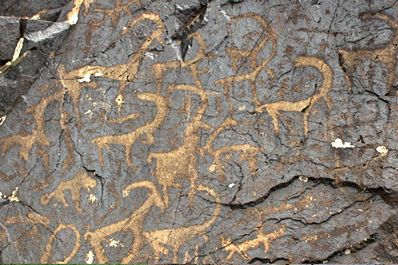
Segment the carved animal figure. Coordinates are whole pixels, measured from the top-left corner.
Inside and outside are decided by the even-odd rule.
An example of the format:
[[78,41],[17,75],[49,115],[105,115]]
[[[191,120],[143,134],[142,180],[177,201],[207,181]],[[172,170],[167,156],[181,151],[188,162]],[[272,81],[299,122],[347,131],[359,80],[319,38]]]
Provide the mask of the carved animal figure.
[[148,93],[140,93],[137,97],[141,100],[146,101],[150,101],[155,103],[157,108],[157,114],[153,121],[149,122],[145,125],[136,129],[136,130],[130,133],[118,135],[102,136],[94,139],[92,142],[94,144],[98,147],[99,151],[99,159],[102,166],[103,162],[102,149],[104,148],[109,149],[110,144],[125,145],[125,157],[128,165],[133,167],[133,163],[130,157],[130,155],[133,145],[137,140],[140,136],[145,135],[147,139],[146,144],[154,144],[154,137],[153,135],[156,129],[158,129],[165,119],[167,115],[168,110],[166,101],[163,97],[156,94]]
[[230,239],[221,238],[221,244],[229,253],[226,260],[230,260],[235,254],[240,254],[245,260],[250,260],[250,256],[246,253],[251,249],[253,249],[263,245],[264,249],[264,252],[268,252],[271,242],[278,238],[282,237],[285,233],[285,226],[281,226],[280,228],[268,234],[264,232],[261,228],[257,229],[257,237],[238,244],[232,243]]
[[[80,247],[80,233],[76,226],[72,224],[59,224],[57,228],[54,231],[50,226],[50,219],[35,212],[30,212],[25,216],[14,216],[6,218],[6,224],[29,224],[31,227],[34,234],[32,235],[40,235],[37,230],[38,225],[41,225],[52,231],[51,235],[47,243],[44,251],[40,259],[40,263],[49,263],[50,258],[52,253],[53,245],[54,240],[57,239],[56,235],[60,232],[64,230],[69,229],[74,233],[75,237],[74,245],[68,256],[62,260],[58,261],[53,261],[52,264],[65,264],[69,263],[72,258],[76,255]],[[16,245],[18,248],[18,241],[16,241]]]
[[312,108],[320,99],[324,98],[329,106],[330,105],[326,97],[328,93],[332,88],[333,76],[333,72],[329,65],[324,62],[323,60],[316,57],[309,57],[304,56],[296,58],[295,66],[304,67],[308,66],[310,67],[314,67],[322,73],[323,77],[323,83],[318,93],[306,99],[293,102],[287,101],[279,101],[262,105],[257,107],[256,111],[261,113],[264,109],[268,112],[272,119],[273,125],[276,133],[279,133],[279,116],[282,111],[295,112],[304,112],[303,120],[304,130],[304,134],[307,135],[308,133],[308,117]]
[[[172,187],[182,188],[178,179],[189,179],[190,185],[189,198],[192,203],[195,190],[195,181],[197,177],[197,153],[204,154],[204,149],[209,150],[209,143],[202,149],[200,146],[200,140],[199,129],[210,129],[211,127],[202,121],[208,104],[209,97],[214,92],[206,92],[200,81],[198,68],[198,64],[206,55],[205,51],[206,47],[205,42],[199,33],[193,33],[193,38],[198,42],[198,50],[196,56],[190,60],[185,61],[176,61],[154,64],[153,69],[157,82],[159,92],[161,88],[161,83],[164,74],[167,69],[172,69],[180,67],[184,67],[189,69],[191,73],[194,85],[176,85],[168,87],[172,91],[181,90],[191,92],[199,96],[201,100],[201,104],[194,117],[192,118],[185,131],[184,143],[178,148],[170,152],[156,153],[150,153],[147,159],[148,164],[156,159],[156,164],[155,175],[163,188],[163,195],[166,206],[169,202],[168,190]],[[216,130],[217,134],[231,124],[225,124]],[[208,142],[211,142],[215,137],[210,137]],[[231,152],[235,151],[237,148],[232,147]],[[227,150],[219,151],[220,155]]]
[[85,189],[88,191],[96,186],[96,182],[95,179],[87,175],[87,172],[81,171],[73,178],[69,180],[65,180],[61,182],[55,190],[49,194],[42,195],[41,202],[43,205],[47,205],[52,198],[54,198],[62,203],[65,207],[69,206],[65,198],[64,192],[68,189],[71,193],[72,199],[78,212],[81,212],[82,210],[80,206],[80,190]]
[[95,252],[98,263],[107,263],[108,259],[105,254],[101,243],[114,233],[130,230],[134,238],[134,242],[127,255],[122,259],[121,263],[131,263],[139,252],[142,246],[142,225],[145,218],[152,206],[156,206],[163,211],[165,207],[161,197],[153,183],[149,181],[139,181],[131,184],[124,188],[123,195],[125,198],[132,190],[137,189],[144,188],[149,190],[148,197],[146,201],[126,219],[117,222],[93,231],[88,231],[84,236],[85,239],[89,241]]
[[181,227],[173,228],[151,231],[147,231],[143,232],[143,235],[148,244],[150,244],[158,260],[162,254],[168,255],[168,247],[172,250],[174,257],[173,263],[177,263],[178,257],[178,251],[184,243],[205,233],[215,222],[219,216],[221,211],[220,200],[219,195],[215,191],[208,187],[201,185],[200,184],[197,188],[198,191],[202,191],[207,193],[214,198],[215,202],[215,208],[213,213],[210,219],[201,224],[191,226],[187,227]]
[[152,70],[154,74],[158,89],[158,92],[160,92],[164,75],[167,70],[171,69],[188,68],[191,73],[196,86],[199,88],[203,89],[201,84],[198,78],[199,72],[197,68],[197,64],[204,58],[206,57],[206,45],[204,40],[202,36],[198,33],[193,33],[188,36],[193,38],[197,42],[199,47],[197,53],[195,57],[189,60],[184,61],[180,60],[169,61],[165,62],[157,63],[152,66]]
[[222,161],[222,156],[226,154],[234,153],[240,153],[240,160],[243,161],[247,160],[249,164],[249,168],[252,173],[256,170],[256,160],[255,156],[260,150],[260,148],[253,146],[249,144],[238,144],[240,145],[235,145],[222,147],[218,149],[214,150],[213,154],[214,156],[214,160],[213,165],[214,165],[218,175],[221,179],[225,179],[224,172],[224,167]]
[[32,129],[32,133],[30,134],[23,133],[7,136],[0,139],[0,147],[3,154],[5,153],[13,147],[17,145],[20,146],[19,155],[22,159],[26,161],[29,156],[29,152],[32,148],[35,143],[45,146],[47,146],[51,143],[45,133],[44,113],[48,104],[53,101],[57,100],[61,100],[64,94],[64,91],[60,90],[49,96],[45,97],[37,104],[30,107],[25,112],[33,115],[33,118],[36,123],[36,128]]
[[201,155],[203,156],[205,152],[206,152],[213,156],[214,160],[212,165],[209,169],[211,172],[215,170],[221,180],[224,180],[224,168],[222,159],[224,155],[228,155],[231,153],[240,153],[240,161],[248,160],[249,164],[249,168],[253,174],[256,169],[256,161],[255,156],[260,150],[260,148],[253,146],[249,144],[240,144],[228,146],[221,147],[215,150],[212,145],[214,141],[220,133],[228,127],[234,126],[238,124],[234,119],[227,118],[218,128],[211,133],[204,146],[200,150]]
[[[154,40],[163,43],[162,35],[165,29],[161,19],[159,15],[151,12],[145,12],[136,17],[132,18],[126,27],[126,30],[134,26],[139,23],[147,20],[155,24],[156,28],[146,39],[139,49],[131,57],[127,63],[111,66],[85,66],[78,69],[66,72],[64,68],[60,68],[61,82],[70,92],[73,102],[76,104],[79,98],[80,88],[85,85],[80,82],[90,82],[90,76],[107,78],[120,81],[120,86],[119,94],[115,100],[119,107],[124,103],[123,96],[124,90],[128,83],[134,80],[138,72],[143,56],[149,49]],[[90,86],[95,88],[97,84],[90,84]]]
[[[242,50],[234,48],[227,48],[226,50],[231,60],[233,70],[237,71],[239,67],[237,64],[239,59],[246,58],[251,62],[250,66],[251,70],[246,73],[233,76],[222,79],[215,82],[216,84],[220,84],[224,86],[226,95],[229,93],[229,86],[235,82],[249,81],[253,95],[253,101],[255,105],[259,105],[260,101],[257,95],[256,80],[263,68],[272,79],[274,76],[273,70],[266,65],[268,64],[276,54],[277,42],[277,36],[273,29],[263,17],[254,13],[246,13],[246,14],[237,16],[232,18],[233,21],[248,19],[252,19],[258,23],[263,31],[255,46],[250,50]],[[269,42],[272,44],[270,55],[259,63],[257,58],[259,54]]]
[[53,241],[57,240],[56,234],[63,230],[68,229],[72,230],[75,235],[75,243],[73,248],[70,253],[67,257],[60,261],[52,262],[55,264],[68,264],[71,260],[77,253],[80,247],[80,233],[76,226],[72,224],[64,225],[66,224],[60,224],[55,230],[52,234],[49,240],[46,245],[45,250],[40,260],[41,263],[49,263],[49,261],[53,247]]
[[[389,73],[387,83],[387,89],[391,95],[392,90],[394,83],[396,79],[398,35],[398,22],[391,17],[385,14],[381,13],[365,13],[360,15],[361,20],[368,19],[377,19],[381,20],[385,22],[390,26],[393,31],[393,36],[387,44],[383,47],[365,50],[351,50],[343,49],[339,50],[340,58],[341,59],[347,74],[350,79],[355,70],[358,63],[362,62],[367,59],[383,64],[387,69]],[[393,95],[397,97],[397,94]]]
[[202,121],[202,118],[207,106],[207,94],[203,91],[193,86],[187,85],[178,85],[170,88],[174,90],[183,90],[190,91],[199,95],[202,100],[202,104],[185,131],[184,143],[178,148],[170,152],[162,153],[150,153],[146,161],[150,163],[156,158],[156,167],[155,174],[159,182],[163,187],[163,194],[165,203],[167,206],[169,202],[168,191],[170,187],[182,188],[176,181],[177,178],[186,178],[190,180],[191,188],[192,188],[189,195],[192,200],[194,193],[194,182],[197,176],[197,172],[196,168],[197,164],[197,154],[199,147],[200,136],[199,136],[198,131],[200,128],[209,129],[210,127]]
[[[87,30],[85,33],[85,42],[87,46],[84,50],[89,52],[90,47],[93,46],[92,40],[92,36],[95,31],[102,26],[107,23],[111,20],[112,27],[116,28],[118,23],[120,22],[120,16],[127,17],[133,17],[136,10],[132,11],[131,5],[134,4],[140,7],[143,6],[140,0],[115,0],[112,7],[104,8],[100,7],[97,5],[93,8],[94,12],[103,14],[104,19],[99,18],[98,20],[94,19],[88,21],[88,27],[92,30]],[[89,1],[95,1],[91,0]]]

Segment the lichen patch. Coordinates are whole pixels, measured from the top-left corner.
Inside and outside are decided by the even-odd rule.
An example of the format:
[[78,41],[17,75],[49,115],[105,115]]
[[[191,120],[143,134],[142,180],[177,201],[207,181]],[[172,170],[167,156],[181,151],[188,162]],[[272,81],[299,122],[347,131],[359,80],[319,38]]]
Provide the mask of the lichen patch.
[[376,149],[376,150],[381,156],[385,156],[387,155],[389,150],[384,146],[378,146]]
[[12,192],[11,196],[8,197],[8,200],[11,202],[20,202],[20,200],[17,194],[18,192],[19,187],[16,187],[14,191]]
[[343,142],[342,139],[338,138],[336,138],[334,142],[331,143],[332,147],[337,148],[335,149],[340,148],[344,148],[342,149],[348,148],[352,148],[356,147],[349,142]]
[[97,200],[96,196],[93,194],[89,194],[88,197],[89,202],[92,204],[94,204]]
[[119,241],[120,240],[116,240],[112,238],[111,238],[109,242],[108,246],[116,248],[117,247],[124,247],[124,244]]
[[92,264],[94,260],[95,255],[94,254],[92,250],[90,250],[86,255],[86,256],[85,260],[84,260],[86,264]]

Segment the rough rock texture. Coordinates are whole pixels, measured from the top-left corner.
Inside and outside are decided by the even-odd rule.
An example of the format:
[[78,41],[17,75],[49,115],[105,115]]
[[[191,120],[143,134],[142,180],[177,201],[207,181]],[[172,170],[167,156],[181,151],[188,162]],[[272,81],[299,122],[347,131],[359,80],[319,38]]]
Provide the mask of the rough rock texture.
[[155,0],[52,0],[48,1],[4,0],[0,2],[0,117],[0,263],[95,263],[116,262],[244,264],[279,263],[398,263],[398,102],[397,98],[398,2],[394,0],[297,1]]

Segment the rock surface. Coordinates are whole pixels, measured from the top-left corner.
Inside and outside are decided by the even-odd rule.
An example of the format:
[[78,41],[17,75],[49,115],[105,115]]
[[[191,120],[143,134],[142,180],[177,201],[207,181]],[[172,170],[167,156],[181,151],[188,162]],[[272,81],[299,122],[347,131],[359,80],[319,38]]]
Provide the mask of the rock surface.
[[303,1],[151,0],[53,0],[49,1],[3,0],[0,4],[0,54],[0,158],[0,263],[196,263],[215,264],[308,263],[398,263],[398,100],[397,96],[398,2],[394,0]]

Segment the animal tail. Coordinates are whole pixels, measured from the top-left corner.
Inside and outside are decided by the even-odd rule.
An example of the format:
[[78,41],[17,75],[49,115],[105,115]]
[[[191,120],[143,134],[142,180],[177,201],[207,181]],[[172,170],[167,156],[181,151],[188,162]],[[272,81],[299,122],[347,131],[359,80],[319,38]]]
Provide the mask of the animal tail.
[[126,186],[123,190],[123,197],[125,197],[129,195],[130,191],[136,189],[141,188],[145,188],[149,190],[151,194],[152,200],[154,200],[154,202],[159,208],[163,209],[165,206],[163,202],[162,198],[157,189],[155,185],[150,181],[137,181],[139,182],[134,182]]
[[157,108],[157,114],[153,121],[149,124],[151,124],[156,127],[160,126],[162,122],[166,119],[168,109],[168,105],[167,100],[163,97],[155,93],[139,93],[137,96],[139,100],[145,101],[149,101],[154,102]]
[[333,77],[333,72],[331,68],[324,60],[317,57],[307,56],[301,56],[296,58],[295,62],[295,66],[300,66],[304,67],[307,66],[316,68],[318,71],[322,73],[323,77],[323,82],[322,86],[320,90],[320,96],[326,96],[326,94],[330,91],[332,87]]
[[132,190],[140,188],[145,188],[149,190],[153,193],[157,193],[157,190],[154,184],[150,181],[137,181],[139,182],[134,182],[126,186],[123,190],[123,196],[126,197],[130,192]]
[[161,30],[163,32],[165,29],[165,27],[163,23],[162,24],[162,19],[158,14],[151,12],[144,12],[146,13],[142,13],[136,17],[130,20],[131,21],[127,24],[126,28],[130,28],[143,21],[147,20],[152,22],[156,25],[157,29],[157,30]]

